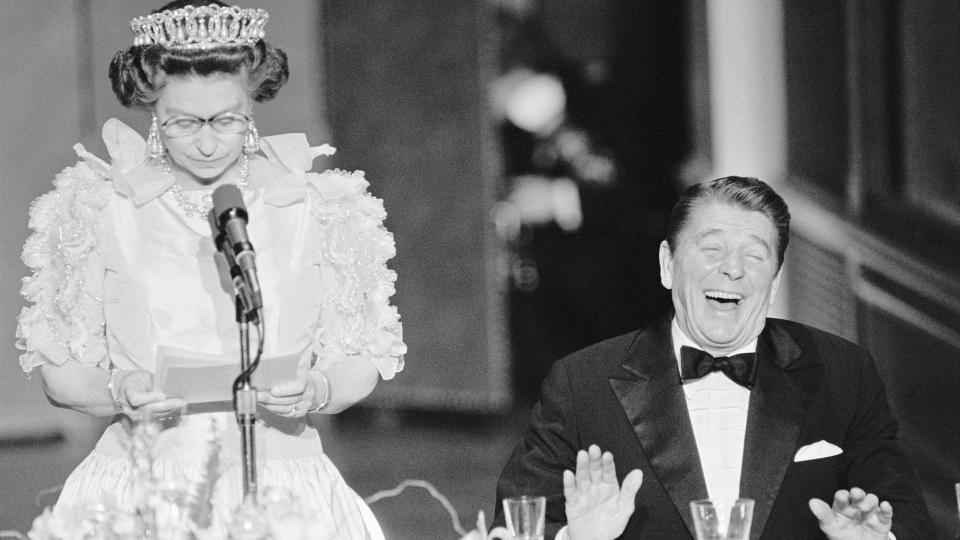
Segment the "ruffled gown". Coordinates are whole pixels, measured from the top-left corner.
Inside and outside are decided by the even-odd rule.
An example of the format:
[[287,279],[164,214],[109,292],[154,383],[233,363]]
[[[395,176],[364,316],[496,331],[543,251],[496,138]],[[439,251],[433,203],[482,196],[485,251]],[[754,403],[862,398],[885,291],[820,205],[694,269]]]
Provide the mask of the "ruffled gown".
[[[232,295],[224,291],[213,257],[215,250],[207,221],[185,215],[167,189],[174,180],[146,161],[144,139],[116,119],[106,122],[103,133],[112,160],[109,164],[76,147],[83,160],[56,177],[54,190],[38,199],[30,213],[33,232],[24,249],[24,261],[34,270],[23,286],[29,304],[20,315],[18,331],[22,367],[28,372],[44,362],[61,363],[69,359],[95,366],[155,370],[158,346],[239,359],[239,340]],[[329,146],[310,148],[302,133],[262,138],[263,154],[251,157],[249,189],[244,198],[250,217],[248,232],[255,249],[264,302],[265,356],[300,353],[300,369],[322,369],[338,362],[372,362],[386,380],[402,368],[403,345],[398,313],[389,303],[395,276],[385,263],[394,253],[393,238],[382,225],[385,214],[381,201],[370,195],[362,172],[306,172],[317,155],[333,153]],[[260,488],[279,488],[291,494],[328,529],[316,538],[365,539],[380,534],[368,508],[346,484],[323,450],[320,434],[307,417],[291,420],[264,412],[258,413],[256,447]],[[239,504],[243,489],[239,430],[229,403],[220,403],[165,421],[153,447],[154,474],[177,485],[212,486],[210,524],[223,527]],[[129,500],[133,472],[128,437],[120,421],[110,424],[90,455],[68,477],[57,506],[80,506],[107,494]],[[198,199],[201,193],[184,192]]]

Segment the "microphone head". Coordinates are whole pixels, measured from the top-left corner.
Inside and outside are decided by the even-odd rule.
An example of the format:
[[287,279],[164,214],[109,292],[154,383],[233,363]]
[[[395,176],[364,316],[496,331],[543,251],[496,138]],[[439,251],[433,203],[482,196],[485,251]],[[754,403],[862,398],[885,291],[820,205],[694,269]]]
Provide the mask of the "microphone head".
[[225,184],[216,188],[212,193],[213,213],[219,223],[220,229],[224,228],[224,222],[233,217],[239,217],[247,223],[248,217],[241,192],[235,185],[229,184]]

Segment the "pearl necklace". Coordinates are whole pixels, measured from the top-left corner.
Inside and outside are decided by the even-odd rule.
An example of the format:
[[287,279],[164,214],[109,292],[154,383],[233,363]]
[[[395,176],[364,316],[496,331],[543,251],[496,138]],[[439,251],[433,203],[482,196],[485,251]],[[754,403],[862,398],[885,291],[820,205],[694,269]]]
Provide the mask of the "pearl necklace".
[[[176,203],[187,216],[207,220],[207,215],[213,206],[212,195],[210,190],[202,196],[199,202],[192,202],[185,194],[183,188],[179,182],[175,181],[164,193],[171,193]],[[247,154],[243,153],[240,158],[239,165],[239,176],[231,180],[243,194],[247,194],[247,188],[249,172],[249,162]],[[160,162],[161,168],[165,174],[175,176],[164,155]]]

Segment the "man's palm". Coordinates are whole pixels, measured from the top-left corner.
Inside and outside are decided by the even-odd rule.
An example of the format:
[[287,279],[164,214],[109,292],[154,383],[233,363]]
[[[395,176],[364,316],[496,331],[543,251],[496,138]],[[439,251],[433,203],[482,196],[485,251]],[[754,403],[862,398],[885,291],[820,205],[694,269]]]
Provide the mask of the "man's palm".
[[624,479],[622,488],[618,483],[613,458],[609,452],[601,454],[600,449],[595,445],[591,445],[589,451],[579,451],[577,458],[576,472],[564,471],[564,491],[566,502],[565,506],[568,525],[568,535],[571,540],[607,540],[620,536],[634,510],[634,499],[642,481],[642,473],[638,470],[631,471]]
[[892,523],[892,506],[886,501],[880,502],[876,496],[865,492],[859,488],[852,488],[849,492],[845,490],[836,491],[832,507],[820,499],[812,499],[809,504],[811,510],[819,521],[821,529],[830,540],[884,540],[888,538]]

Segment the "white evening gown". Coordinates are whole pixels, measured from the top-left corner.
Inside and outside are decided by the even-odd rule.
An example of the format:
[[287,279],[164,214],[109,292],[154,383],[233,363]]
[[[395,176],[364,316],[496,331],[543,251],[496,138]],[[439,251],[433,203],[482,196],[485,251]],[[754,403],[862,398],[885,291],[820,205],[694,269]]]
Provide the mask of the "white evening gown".
[[[239,341],[232,296],[223,290],[213,258],[215,250],[207,221],[185,215],[167,189],[172,179],[145,162],[143,138],[115,119],[104,125],[104,139],[112,157],[109,165],[77,147],[84,160],[57,176],[55,190],[37,200],[31,213],[32,234],[24,249],[24,261],[35,270],[23,289],[31,304],[21,313],[18,331],[25,372],[44,362],[61,363],[69,358],[94,366],[154,370],[158,346],[225,356],[239,362]],[[337,362],[373,362],[386,380],[402,368],[403,345],[398,313],[389,303],[395,276],[385,265],[394,252],[393,238],[383,227],[384,210],[380,201],[369,195],[363,174],[338,171],[307,173],[315,156],[332,153],[330,146],[310,148],[302,134],[263,138],[264,157],[251,157],[249,188],[244,198],[250,217],[248,231],[256,251],[264,302],[265,356],[301,352],[300,369],[323,368]],[[281,487],[317,516],[327,530],[319,538],[362,539],[382,537],[372,515],[324,453],[320,435],[307,418],[289,419],[261,411],[256,426],[259,487]],[[209,464],[215,462],[210,523],[223,527],[240,503],[243,487],[239,429],[227,402],[165,422],[154,447],[154,473],[175,482],[197,483],[207,479]],[[93,451],[68,478],[57,505],[80,506],[106,493],[128,500],[132,468],[127,435],[119,421],[109,425]],[[185,192],[197,201],[200,193]]]

